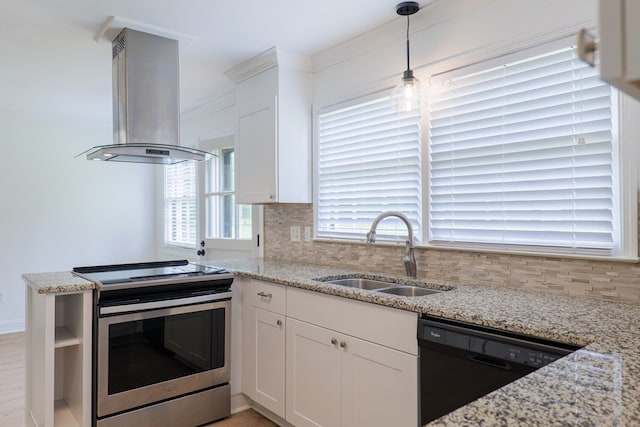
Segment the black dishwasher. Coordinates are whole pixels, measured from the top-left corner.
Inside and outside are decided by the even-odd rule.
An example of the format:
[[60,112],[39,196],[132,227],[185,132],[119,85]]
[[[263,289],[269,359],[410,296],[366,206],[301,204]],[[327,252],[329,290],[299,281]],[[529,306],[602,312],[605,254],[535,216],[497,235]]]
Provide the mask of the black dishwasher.
[[510,333],[480,326],[423,315],[419,320],[418,335],[420,352],[421,426],[428,423],[556,360],[578,349],[579,347]]

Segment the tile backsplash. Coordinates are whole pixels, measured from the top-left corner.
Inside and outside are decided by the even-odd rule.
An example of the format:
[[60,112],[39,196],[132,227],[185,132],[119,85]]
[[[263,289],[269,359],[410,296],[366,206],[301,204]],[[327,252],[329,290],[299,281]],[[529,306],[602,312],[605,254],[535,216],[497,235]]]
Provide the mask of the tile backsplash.
[[[564,295],[577,295],[640,305],[640,264],[633,263],[536,256],[484,253],[480,252],[416,248],[416,257],[418,268],[418,278],[428,278],[468,283],[487,284]],[[363,268],[403,275],[404,270],[401,260],[404,253],[404,247],[312,241],[304,241],[304,227],[313,227],[313,209],[311,204],[295,204],[291,205],[265,205],[265,257],[310,263],[359,268]],[[291,242],[290,237],[290,226],[301,226],[302,236],[299,242]]]

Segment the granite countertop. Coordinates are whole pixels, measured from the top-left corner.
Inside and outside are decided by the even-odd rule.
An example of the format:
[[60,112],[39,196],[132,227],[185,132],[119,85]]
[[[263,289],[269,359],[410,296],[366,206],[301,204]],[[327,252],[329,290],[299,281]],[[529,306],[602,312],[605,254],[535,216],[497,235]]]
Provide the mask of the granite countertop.
[[217,260],[214,265],[230,269],[239,275],[416,312],[483,325],[528,335],[584,346],[579,350],[459,409],[429,424],[429,426],[599,426],[640,426],[640,307],[585,298],[560,296],[506,288],[480,285],[401,279],[404,283],[450,291],[420,297],[403,297],[323,283],[314,279],[330,277],[335,278],[356,273],[369,278],[398,278],[368,272],[263,259]]
[[79,292],[95,289],[94,283],[75,275],[71,272],[64,272],[34,273],[23,274],[22,277],[26,284],[40,294],[46,294],[69,293]]
[[[215,260],[209,264],[231,269],[238,275],[420,313],[468,322],[585,347],[459,409],[433,422],[428,426],[630,426],[640,425],[640,307],[579,297],[560,296],[500,287],[403,278],[365,271],[264,259]],[[353,274],[374,279],[391,279],[397,282],[449,291],[421,297],[404,297],[324,283],[315,279],[338,278]],[[68,272],[23,274],[24,281],[39,293],[75,292],[93,289],[93,284]]]

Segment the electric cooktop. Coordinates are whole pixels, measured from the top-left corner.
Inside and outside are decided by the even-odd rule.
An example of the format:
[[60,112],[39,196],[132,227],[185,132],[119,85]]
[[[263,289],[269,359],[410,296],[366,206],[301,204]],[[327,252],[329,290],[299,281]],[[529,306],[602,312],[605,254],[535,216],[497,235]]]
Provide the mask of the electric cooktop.
[[148,262],[136,263],[79,267],[74,267],[72,272],[95,283],[100,288],[116,285],[141,284],[145,282],[176,283],[208,280],[227,279],[232,278],[233,274],[228,270],[221,268],[193,263],[186,260],[175,260],[171,261]]

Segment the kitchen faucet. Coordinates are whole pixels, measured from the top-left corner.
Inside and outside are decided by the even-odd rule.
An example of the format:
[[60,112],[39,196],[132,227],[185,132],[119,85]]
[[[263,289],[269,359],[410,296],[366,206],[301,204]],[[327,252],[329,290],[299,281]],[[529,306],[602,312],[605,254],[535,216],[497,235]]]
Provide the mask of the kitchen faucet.
[[412,278],[416,278],[417,272],[417,268],[413,246],[413,230],[409,219],[403,213],[396,211],[386,211],[377,216],[374,220],[366,237],[366,242],[370,244],[375,243],[376,237],[376,229],[379,223],[385,218],[393,216],[402,220],[408,228],[408,236],[406,242],[406,252],[402,260],[406,271],[406,275]]

